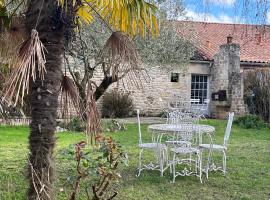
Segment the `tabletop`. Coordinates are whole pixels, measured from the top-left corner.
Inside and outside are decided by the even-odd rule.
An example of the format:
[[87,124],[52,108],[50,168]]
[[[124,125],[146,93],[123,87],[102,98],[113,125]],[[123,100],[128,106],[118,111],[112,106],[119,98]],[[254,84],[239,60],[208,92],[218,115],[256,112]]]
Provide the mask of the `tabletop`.
[[[148,130],[153,133],[174,133],[182,130],[182,126],[179,124],[153,124],[148,126]],[[197,124],[184,124],[185,128],[188,128],[190,125],[190,130],[193,130],[197,132],[204,133],[211,133],[215,132],[215,127],[209,125]]]

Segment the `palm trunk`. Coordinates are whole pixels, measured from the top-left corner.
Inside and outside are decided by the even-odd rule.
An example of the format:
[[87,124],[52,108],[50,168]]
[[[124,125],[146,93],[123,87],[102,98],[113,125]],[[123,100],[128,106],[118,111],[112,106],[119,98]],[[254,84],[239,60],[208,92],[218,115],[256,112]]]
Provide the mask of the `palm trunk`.
[[28,0],[28,9],[26,17],[26,24],[29,34],[36,25],[38,20],[37,32],[38,31],[41,40],[45,46],[47,51],[46,56],[46,70],[45,79],[43,82],[39,79],[34,83],[32,85],[30,96],[31,115],[32,121],[30,127],[29,146],[30,150],[29,161],[29,181],[28,200],[34,200],[38,199],[45,200],[54,199],[53,193],[54,169],[53,151],[55,144],[55,139],[54,134],[55,130],[58,104],[58,93],[60,86],[62,74],[61,69],[62,61],[64,50],[64,28],[62,23],[60,20],[60,11],[55,0]]

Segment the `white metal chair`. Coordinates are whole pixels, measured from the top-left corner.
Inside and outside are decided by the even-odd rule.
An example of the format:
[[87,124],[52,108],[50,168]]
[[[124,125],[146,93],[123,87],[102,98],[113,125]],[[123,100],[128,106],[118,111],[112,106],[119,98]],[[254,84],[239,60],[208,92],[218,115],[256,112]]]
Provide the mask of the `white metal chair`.
[[199,113],[198,113],[200,117],[201,118],[202,118],[206,119],[205,115],[207,115],[210,101],[210,99],[204,99],[203,103],[200,108],[199,111]]
[[[173,111],[169,113],[168,112],[167,123],[168,124],[178,124],[179,126],[189,125],[193,126],[191,125],[198,123],[198,116],[192,113],[186,113],[178,111]],[[169,138],[168,136],[168,140],[166,142],[167,145],[170,145],[174,143],[179,143],[178,137],[178,133],[174,133],[176,134],[172,135],[172,138]],[[190,144],[190,142],[188,141],[181,141],[181,142],[186,144]]]
[[[202,182],[202,166],[201,159],[200,155],[201,155],[197,144],[196,143],[197,139],[194,138],[197,137],[197,136],[194,130],[190,130],[190,126],[189,125],[189,129],[186,129],[184,124],[178,126],[181,126],[181,131],[175,134],[176,137],[173,142],[169,144],[173,147],[169,149],[173,154],[173,158],[170,162],[169,160],[170,169],[173,174],[173,183],[175,182],[175,178],[178,176],[188,176],[195,175],[200,178],[200,182]],[[186,165],[184,168],[179,171],[176,170],[176,165],[179,165],[177,164],[182,164]],[[195,159],[191,157],[195,154]],[[194,167],[194,170],[191,168]]]
[[[212,151],[222,152],[223,153],[222,166],[223,167],[219,166],[217,168],[214,163],[209,163],[213,161],[211,159],[209,160],[207,165],[206,172],[207,178],[208,176],[208,171],[211,170],[215,171],[219,170],[222,171],[226,176],[226,155],[228,142],[230,135],[233,121],[234,113],[232,112],[233,113],[229,113],[228,120],[225,132],[223,145],[213,144],[211,148],[211,145],[209,144],[200,144],[199,147],[201,151],[205,150],[205,149],[209,150],[212,148]],[[211,166],[209,165],[211,164]]]
[[[139,146],[140,150],[139,157],[139,163],[138,172],[137,176],[140,176],[142,170],[146,169],[151,170],[158,170],[161,172],[161,176],[163,176],[163,173],[166,168],[164,168],[164,163],[168,163],[167,149],[166,145],[161,143],[162,135],[158,134],[157,135],[159,136],[155,137],[153,135],[152,140],[152,142],[150,143],[143,143],[142,140],[141,125],[140,123],[139,110],[137,110],[138,131],[139,137]],[[149,150],[153,152],[156,156],[157,162],[155,165],[153,162],[151,162],[147,164],[142,164],[142,159],[143,151],[145,150]]]
[[200,99],[190,99],[190,112],[197,113],[198,113],[200,108],[199,109],[200,104],[198,103],[200,103]]

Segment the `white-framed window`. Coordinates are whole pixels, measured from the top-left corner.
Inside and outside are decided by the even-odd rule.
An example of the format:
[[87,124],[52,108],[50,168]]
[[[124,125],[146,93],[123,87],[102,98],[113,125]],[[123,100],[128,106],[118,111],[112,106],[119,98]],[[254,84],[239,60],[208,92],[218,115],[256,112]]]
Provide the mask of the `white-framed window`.
[[199,99],[199,104],[201,104],[205,103],[205,99],[208,99],[208,76],[206,75],[192,74],[191,79],[191,99]]

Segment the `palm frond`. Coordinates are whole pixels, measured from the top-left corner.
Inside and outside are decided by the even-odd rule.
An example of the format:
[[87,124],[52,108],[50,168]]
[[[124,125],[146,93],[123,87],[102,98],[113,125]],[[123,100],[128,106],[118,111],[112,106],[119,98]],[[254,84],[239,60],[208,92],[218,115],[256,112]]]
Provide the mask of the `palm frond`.
[[60,92],[61,92],[59,96],[60,96],[60,105],[62,116],[62,118],[67,119],[69,119],[72,115],[74,112],[70,109],[74,109],[77,115],[79,116],[80,114],[81,109],[80,104],[80,99],[79,92],[77,87],[72,79],[65,75],[64,75],[62,80]]
[[112,77],[114,78],[117,76],[121,73],[128,71],[134,71],[138,70],[140,62],[140,59],[135,46],[128,36],[123,33],[119,32],[114,32],[110,37],[107,42],[103,51],[106,54],[108,54],[108,58],[110,59],[110,63],[112,63]]
[[89,81],[87,89],[87,99],[85,112],[86,116],[86,128],[87,140],[89,140],[88,138],[90,138],[90,142],[93,145],[97,138],[98,137],[102,134],[101,124],[101,120],[100,117],[96,103],[94,96],[93,83]]
[[37,31],[33,29],[30,38],[23,42],[19,50],[18,56],[12,68],[12,71],[8,79],[6,84],[4,86],[4,97],[10,104],[14,103],[14,107],[18,102],[20,96],[21,98],[21,104],[23,104],[23,100],[25,93],[28,94],[30,86],[30,82],[36,80],[37,76],[43,81],[46,70],[45,67],[45,48],[41,41],[40,42],[39,36]]
[[[159,31],[156,15],[157,7],[154,5],[143,0],[86,0],[72,0],[73,9],[78,17],[79,23],[80,25],[83,21],[87,23],[91,23],[95,20],[95,16],[99,18],[111,29],[123,32],[133,36],[139,34],[145,36],[147,30],[154,35],[158,35]],[[70,4],[69,0],[58,0],[59,4],[63,7],[64,11],[70,9],[65,6]]]
[[8,28],[6,28],[2,31],[0,31],[0,62],[2,63],[9,64],[10,66],[14,65],[15,62],[18,55],[19,50],[19,46],[22,44],[26,37],[26,33],[24,23],[24,18],[22,17],[13,17],[11,22]]
[[138,53],[135,45],[131,39],[125,34],[120,32],[114,32],[108,40],[103,50],[103,54],[105,54],[106,62],[106,71],[110,73],[113,79],[113,82],[118,81],[127,76],[128,83],[127,84],[135,86],[138,90],[142,88],[142,81],[147,80],[146,71],[140,66],[142,65],[140,57]]
[[0,82],[4,80],[4,75],[0,70]]

